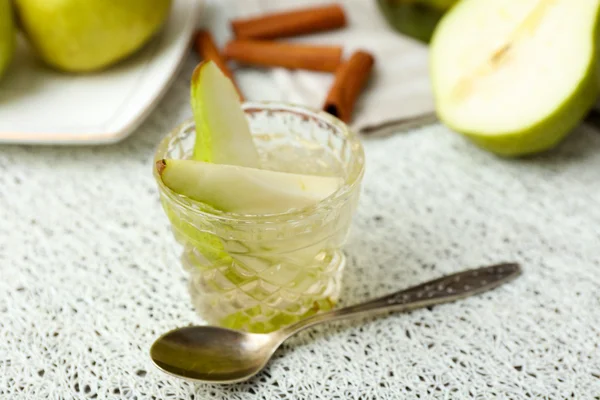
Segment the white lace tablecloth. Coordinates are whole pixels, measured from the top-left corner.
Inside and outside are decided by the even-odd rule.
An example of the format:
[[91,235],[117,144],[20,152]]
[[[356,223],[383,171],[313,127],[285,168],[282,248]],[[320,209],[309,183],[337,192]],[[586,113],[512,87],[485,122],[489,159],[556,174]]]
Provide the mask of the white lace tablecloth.
[[151,172],[153,152],[161,136],[190,115],[188,81],[197,58],[191,55],[163,101],[138,131],[123,143],[102,147],[54,147],[0,146],[0,399],[362,399],[563,399],[599,399],[600,387],[600,134],[583,125],[556,152],[525,160],[502,160],[482,151],[439,125],[383,138],[363,138],[368,161],[363,194],[346,251],[349,258],[342,303],[358,302],[458,270],[508,260],[521,261],[526,273],[515,282],[483,295],[432,309],[317,327],[288,341],[265,371],[247,383],[225,386],[191,384],[163,374],[152,366],[147,352],[153,340],[165,330],[200,321],[192,309],[166,217],[161,209]]

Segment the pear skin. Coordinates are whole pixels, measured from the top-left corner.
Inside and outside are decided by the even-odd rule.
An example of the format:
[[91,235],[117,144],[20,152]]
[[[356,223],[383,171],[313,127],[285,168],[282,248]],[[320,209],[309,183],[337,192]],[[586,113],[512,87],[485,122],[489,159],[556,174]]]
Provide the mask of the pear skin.
[[12,16],[11,1],[9,0],[0,0],[0,79],[10,63],[12,59],[15,48],[15,28]]
[[60,70],[71,72],[89,72],[103,69],[129,56],[151,39],[162,26],[170,11],[172,0],[13,0],[15,4],[24,33],[38,54],[47,64]]

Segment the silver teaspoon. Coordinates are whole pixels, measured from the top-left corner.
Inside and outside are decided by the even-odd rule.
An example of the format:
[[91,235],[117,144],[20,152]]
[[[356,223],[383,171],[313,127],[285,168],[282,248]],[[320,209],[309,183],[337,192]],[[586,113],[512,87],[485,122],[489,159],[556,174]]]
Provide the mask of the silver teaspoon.
[[212,326],[194,326],[175,329],[161,336],[155,341],[150,350],[150,355],[155,365],[164,372],[184,379],[214,383],[231,383],[247,380],[263,369],[275,351],[286,339],[302,330],[319,323],[392,311],[407,311],[457,300],[492,289],[517,277],[522,271],[517,263],[504,263],[461,272],[437,279],[382,297],[362,303],[309,317],[289,326],[267,334],[248,333]]

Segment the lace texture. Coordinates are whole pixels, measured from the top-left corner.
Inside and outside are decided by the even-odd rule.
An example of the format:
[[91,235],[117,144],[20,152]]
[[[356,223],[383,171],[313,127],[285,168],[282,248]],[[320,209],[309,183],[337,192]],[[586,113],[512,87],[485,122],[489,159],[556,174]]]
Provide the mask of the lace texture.
[[[122,143],[99,147],[58,147],[0,146],[0,399],[353,399],[598,399],[600,395],[600,134],[582,125],[558,149],[543,156],[520,160],[504,160],[483,151],[439,124],[385,138],[364,138],[367,159],[363,193],[345,252],[348,258],[340,302],[349,304],[385,294],[458,270],[504,261],[517,261],[523,264],[525,274],[509,285],[459,302],[409,313],[318,326],[287,341],[264,372],[247,382],[229,386],[191,384],[163,374],[152,366],[147,352],[155,337],[169,329],[200,322],[192,307],[174,241],[151,174],[153,153],[161,137],[189,116],[189,77],[198,58],[191,55],[163,101],[137,132]],[[247,71],[239,79],[248,93],[252,79],[261,79],[261,72]],[[270,84],[266,78],[257,87]]]

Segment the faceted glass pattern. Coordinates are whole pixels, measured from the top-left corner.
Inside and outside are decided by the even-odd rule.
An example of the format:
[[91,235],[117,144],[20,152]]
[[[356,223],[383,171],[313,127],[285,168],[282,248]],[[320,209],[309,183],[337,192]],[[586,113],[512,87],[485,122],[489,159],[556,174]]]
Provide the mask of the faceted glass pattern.
[[[221,212],[170,191],[155,173],[163,207],[171,222],[176,239],[183,246],[182,263],[189,276],[189,290],[193,304],[201,317],[211,324],[253,332],[268,332],[290,324],[317,312],[331,309],[338,300],[345,261],[341,248],[345,242],[358,199],[364,167],[363,149],[357,137],[340,121],[326,114],[295,106],[273,103],[246,103],[244,107],[264,168],[298,173],[342,176],[346,182],[340,190],[314,207],[275,215],[239,215]],[[186,121],[163,140],[156,154],[156,160],[164,158],[189,158],[193,152],[195,129],[193,121]]]

